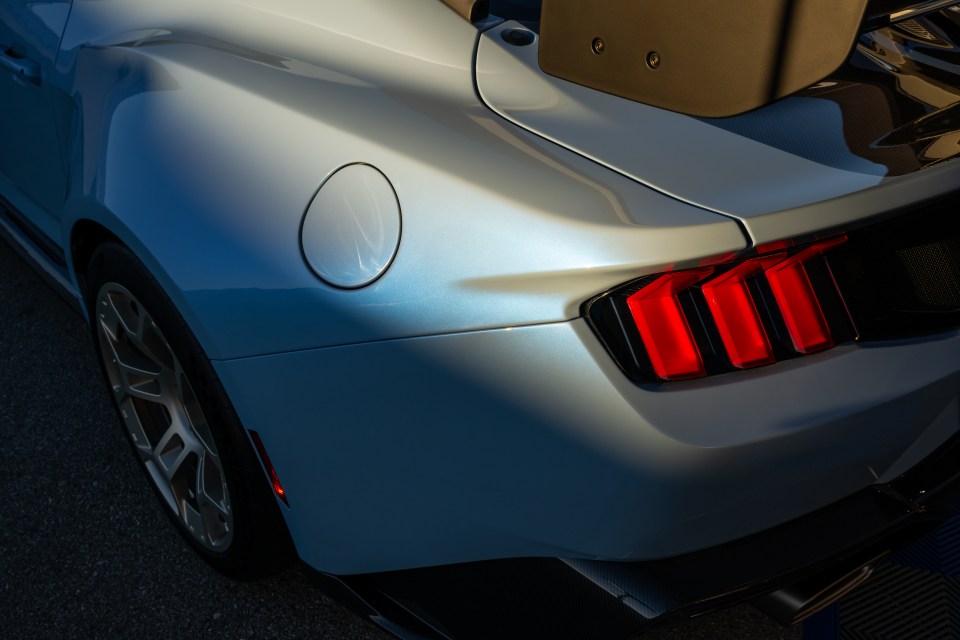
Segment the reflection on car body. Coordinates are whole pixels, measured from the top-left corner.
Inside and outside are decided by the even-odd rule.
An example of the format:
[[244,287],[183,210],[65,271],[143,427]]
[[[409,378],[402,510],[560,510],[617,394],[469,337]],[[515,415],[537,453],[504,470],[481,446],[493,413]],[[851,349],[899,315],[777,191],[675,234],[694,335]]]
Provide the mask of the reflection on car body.
[[960,233],[952,220],[960,199],[958,7],[923,4],[896,19],[868,4],[845,63],[830,75],[781,100],[726,118],[694,116],[621,98],[542,71],[540,16],[565,2],[378,1],[325,2],[86,0],[0,1],[0,231],[86,318],[127,438],[174,526],[209,564],[239,579],[269,575],[298,557],[390,631],[429,637],[495,637],[508,625],[524,636],[629,636],[651,623],[751,599],[783,622],[797,621],[868,577],[877,560],[935,522],[953,486],[960,411]]

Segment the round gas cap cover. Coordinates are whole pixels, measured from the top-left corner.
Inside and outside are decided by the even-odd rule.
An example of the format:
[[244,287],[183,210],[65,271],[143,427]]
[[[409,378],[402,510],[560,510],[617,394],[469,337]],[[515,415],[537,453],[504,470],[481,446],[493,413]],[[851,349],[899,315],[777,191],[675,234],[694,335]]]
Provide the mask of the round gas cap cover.
[[341,167],[323,183],[306,211],[301,232],[301,245],[308,265],[325,282],[340,288],[359,288],[370,284],[382,275],[390,265],[398,249],[401,230],[401,211],[396,193],[387,177],[372,165],[358,163]]

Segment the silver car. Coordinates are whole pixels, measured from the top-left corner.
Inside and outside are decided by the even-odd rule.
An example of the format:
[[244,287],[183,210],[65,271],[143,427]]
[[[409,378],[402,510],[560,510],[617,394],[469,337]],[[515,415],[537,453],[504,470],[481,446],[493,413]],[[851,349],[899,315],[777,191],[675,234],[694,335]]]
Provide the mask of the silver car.
[[955,2],[737,0],[736,20],[704,0],[676,3],[432,0],[0,0],[0,232],[85,316],[125,433],[164,510],[198,554],[226,575],[246,579],[270,575],[298,557],[398,636],[449,638],[519,636],[624,637],[660,621],[750,599],[784,623],[798,621],[863,581],[882,557],[936,523],[955,488],[960,422],[960,10]]

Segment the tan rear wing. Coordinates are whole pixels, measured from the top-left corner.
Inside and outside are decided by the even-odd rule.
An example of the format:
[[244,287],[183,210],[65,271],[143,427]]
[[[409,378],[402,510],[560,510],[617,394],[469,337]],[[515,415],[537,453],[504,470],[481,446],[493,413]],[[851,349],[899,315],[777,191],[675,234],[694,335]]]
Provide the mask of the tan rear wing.
[[752,110],[811,85],[830,75],[848,59],[867,15],[868,0],[543,0],[540,28],[539,63],[545,72],[563,79],[640,102],[696,116],[716,117],[729,116]]

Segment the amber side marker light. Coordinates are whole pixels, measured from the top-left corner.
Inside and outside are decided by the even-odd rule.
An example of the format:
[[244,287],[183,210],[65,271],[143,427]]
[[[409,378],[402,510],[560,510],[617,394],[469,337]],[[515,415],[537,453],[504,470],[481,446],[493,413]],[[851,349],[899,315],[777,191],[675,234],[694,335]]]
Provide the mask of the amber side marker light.
[[635,281],[592,302],[587,313],[617,361],[635,378],[668,381],[691,379],[733,370],[752,368],[834,347],[838,340],[853,337],[852,326],[824,255],[848,240],[844,234],[795,248],[779,246],[757,256],[713,266],[665,273]]
[[274,492],[282,501],[285,505],[289,506],[285,491],[272,464],[259,434],[255,431],[249,430],[253,442],[270,480]]

